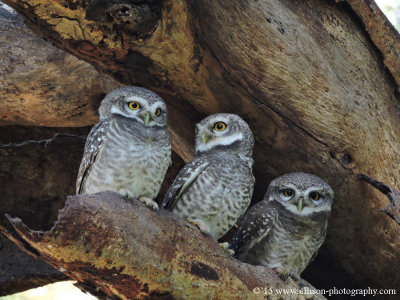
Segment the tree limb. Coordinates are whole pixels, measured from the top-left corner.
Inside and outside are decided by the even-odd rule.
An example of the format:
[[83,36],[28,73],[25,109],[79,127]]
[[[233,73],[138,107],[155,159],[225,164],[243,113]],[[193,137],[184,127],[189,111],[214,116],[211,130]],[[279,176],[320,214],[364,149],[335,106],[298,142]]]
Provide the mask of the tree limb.
[[[212,239],[203,235],[197,228],[183,221],[165,210],[154,212],[138,201],[130,201],[113,192],[105,192],[97,194],[69,196],[64,209],[60,212],[59,219],[49,231],[32,231],[18,218],[8,218],[17,235],[38,252],[41,258],[70,277],[88,286],[97,287],[107,295],[127,299],[159,298],[168,297],[176,299],[235,299],[258,298],[253,292],[253,288],[299,288],[292,280],[282,281],[273,271],[263,267],[240,263],[231,257]],[[262,299],[266,295],[262,293],[257,296]]]

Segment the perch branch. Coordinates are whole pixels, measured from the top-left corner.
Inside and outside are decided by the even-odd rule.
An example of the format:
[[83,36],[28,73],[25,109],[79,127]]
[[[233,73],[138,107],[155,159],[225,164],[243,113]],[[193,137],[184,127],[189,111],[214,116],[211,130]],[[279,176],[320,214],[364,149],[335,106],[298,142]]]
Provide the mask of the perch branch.
[[177,299],[232,299],[265,298],[264,293],[254,294],[253,289],[259,287],[263,289],[299,288],[293,280],[283,281],[271,270],[260,266],[253,266],[236,261],[221,249],[213,239],[206,237],[195,227],[186,223],[165,210],[154,212],[137,201],[129,201],[116,193],[106,192],[100,194],[69,196],[65,208],[60,212],[59,219],[50,231],[32,231],[18,218],[7,217],[12,227],[9,232],[15,230],[13,241],[16,234],[30,246],[23,249],[28,252],[30,247],[44,260],[84,286],[96,288],[109,296],[124,299],[142,299],[147,297],[156,298],[167,297]]

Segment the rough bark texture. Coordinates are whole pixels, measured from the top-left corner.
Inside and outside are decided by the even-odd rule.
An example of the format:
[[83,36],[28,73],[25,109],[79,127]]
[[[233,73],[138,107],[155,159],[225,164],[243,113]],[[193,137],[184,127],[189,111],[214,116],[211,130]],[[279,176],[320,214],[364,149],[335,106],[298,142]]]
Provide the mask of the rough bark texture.
[[[58,210],[64,207],[65,197],[69,194],[73,194],[75,189],[75,181],[84,145],[85,137],[69,134],[52,137],[58,129],[49,129],[14,127],[0,127],[0,213],[2,217],[6,213],[21,216],[32,228],[41,229],[49,228],[57,218]],[[41,260],[29,256],[8,240],[0,238],[0,295],[6,295],[53,282],[68,278]],[[76,133],[87,134],[87,129],[72,130]],[[37,140],[26,141],[30,138],[37,138]],[[64,128],[65,132],[72,131]]]
[[387,206],[382,208],[381,211],[385,213],[400,225],[400,192],[390,187],[385,184],[374,179],[364,174],[359,174],[360,179],[365,181],[377,189],[382,193],[389,199],[390,203],[391,204]]
[[115,80],[108,76],[97,72],[94,67],[59,49],[41,39],[25,26],[21,17],[16,14],[0,7],[0,124],[12,125],[12,124],[56,127],[60,126],[64,127],[71,126],[75,127],[93,125],[98,119],[96,110],[103,96],[119,85]]
[[32,288],[45,285],[45,284],[68,279],[68,277],[55,269],[40,259],[36,259],[30,256],[17,247],[14,243],[1,235],[0,240],[0,296],[3,296],[15,293]]
[[[12,126],[14,127],[0,127],[0,215],[8,214],[21,217],[31,228],[43,230],[52,226],[58,215],[58,211],[63,207],[67,195],[74,194],[76,178],[83,150],[86,135],[90,128],[29,128]],[[5,295],[61,280],[68,278],[45,263],[26,254],[15,245],[4,238],[0,238],[0,295]],[[174,151],[172,157],[175,166],[169,170],[159,195],[163,195],[179,170],[183,166],[183,162]],[[55,134],[60,131],[65,134]]]
[[[253,288],[300,288],[290,279],[285,282],[280,279],[275,272],[266,268],[242,264],[231,257],[211,237],[206,237],[195,227],[164,210],[156,212],[137,201],[128,201],[116,193],[106,192],[100,194],[71,196],[67,199],[66,206],[61,212],[58,220],[50,231],[31,231],[19,218],[9,219],[15,232],[10,234],[11,238],[21,238],[39,253],[39,257],[56,267],[70,277],[88,286],[97,287],[107,295],[124,299],[150,298],[156,299],[264,299],[265,293],[253,294]],[[317,296],[308,296],[309,300],[321,298]],[[296,294],[286,299],[297,299]]]
[[166,99],[170,113],[170,127],[175,152],[186,161],[192,156],[193,124],[205,115],[218,112],[231,112],[240,114],[250,125],[256,138],[255,161],[256,188],[254,202],[260,199],[271,179],[286,172],[299,171],[311,172],[325,179],[334,189],[336,197],[329,226],[327,240],[317,260],[320,270],[305,274],[309,280],[321,281],[319,287],[330,288],[345,278],[348,284],[389,288],[400,287],[400,274],[396,268],[400,263],[400,229],[396,222],[379,211],[388,203],[385,196],[367,186],[357,178],[356,174],[363,173],[380,180],[396,190],[400,185],[400,143],[400,103],[397,91],[399,80],[398,35],[372,1],[363,0],[334,2],[321,0],[216,1],[132,1],[126,8],[126,1],[82,1],[8,0],[7,2],[19,11],[32,29],[61,48],[90,63],[123,83],[142,85],[159,93]]
[[375,2],[370,0],[335,0],[338,2],[343,2],[348,3],[362,22],[372,41],[382,54],[384,59],[385,66],[387,67],[397,83],[397,87],[399,90],[400,80],[400,37],[398,32],[390,22],[384,15]]

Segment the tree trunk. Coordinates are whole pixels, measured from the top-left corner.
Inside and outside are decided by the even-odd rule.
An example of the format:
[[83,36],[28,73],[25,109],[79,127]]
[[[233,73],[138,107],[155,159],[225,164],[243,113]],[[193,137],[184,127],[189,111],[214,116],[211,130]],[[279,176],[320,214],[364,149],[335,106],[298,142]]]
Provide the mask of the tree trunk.
[[119,86],[117,82],[109,76],[99,73],[89,64],[76,58],[53,46],[48,42],[41,39],[23,24],[23,19],[14,12],[11,12],[0,6],[0,80],[1,84],[0,103],[0,124],[9,125],[13,124],[55,127],[79,127],[91,125],[98,120],[96,110],[105,94]]
[[373,1],[362,0],[333,2],[321,0],[293,1],[284,0],[254,1],[186,1],[158,0],[136,1],[61,1],[31,0],[21,1],[7,0],[6,2],[23,15],[27,23],[33,30],[59,47],[92,64],[121,83],[142,85],[161,94],[166,100],[170,113],[169,123],[174,150],[185,161],[191,158],[194,124],[204,116],[215,112],[232,112],[241,115],[250,125],[256,138],[254,171],[257,181],[253,203],[260,200],[270,180],[286,172],[299,171],[311,172],[321,177],[331,185],[336,195],[329,224],[327,240],[311,272],[306,273],[307,278],[320,287],[330,288],[344,278],[349,286],[393,288],[400,286],[400,274],[397,270],[400,260],[400,229],[398,223],[379,211],[389,203],[384,196],[358,179],[357,174],[362,173],[377,179],[398,190],[400,186],[400,106],[398,90],[400,79],[399,37]]

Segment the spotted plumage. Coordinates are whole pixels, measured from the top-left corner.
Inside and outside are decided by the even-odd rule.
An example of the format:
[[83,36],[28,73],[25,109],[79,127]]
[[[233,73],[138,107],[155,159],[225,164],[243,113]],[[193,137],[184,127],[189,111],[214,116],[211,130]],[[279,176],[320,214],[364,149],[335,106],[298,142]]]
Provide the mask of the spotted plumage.
[[167,193],[163,203],[163,207],[172,211],[176,214],[192,223],[196,224],[204,233],[209,234],[218,239],[226,233],[246,210],[250,202],[253,190],[254,178],[252,171],[253,160],[252,155],[254,140],[252,133],[248,125],[239,116],[232,114],[216,114],[206,118],[199,123],[196,128],[196,157],[181,170]]
[[76,193],[94,193],[109,190],[115,191],[125,196],[138,199],[143,198],[146,203],[154,207],[152,200],[157,196],[168,167],[171,163],[171,148],[169,134],[167,128],[167,110],[164,101],[156,94],[146,89],[132,86],[115,89],[103,99],[99,109],[100,121],[92,129],[87,138],[83,157],[80,167],[76,187]]
[[313,259],[324,240],[333,199],[333,191],[325,181],[314,175],[299,172],[284,175],[272,181],[263,200],[252,207],[239,222],[238,228],[233,237],[231,247],[238,259],[244,262],[256,265],[262,265],[280,270],[298,279],[305,268]]

